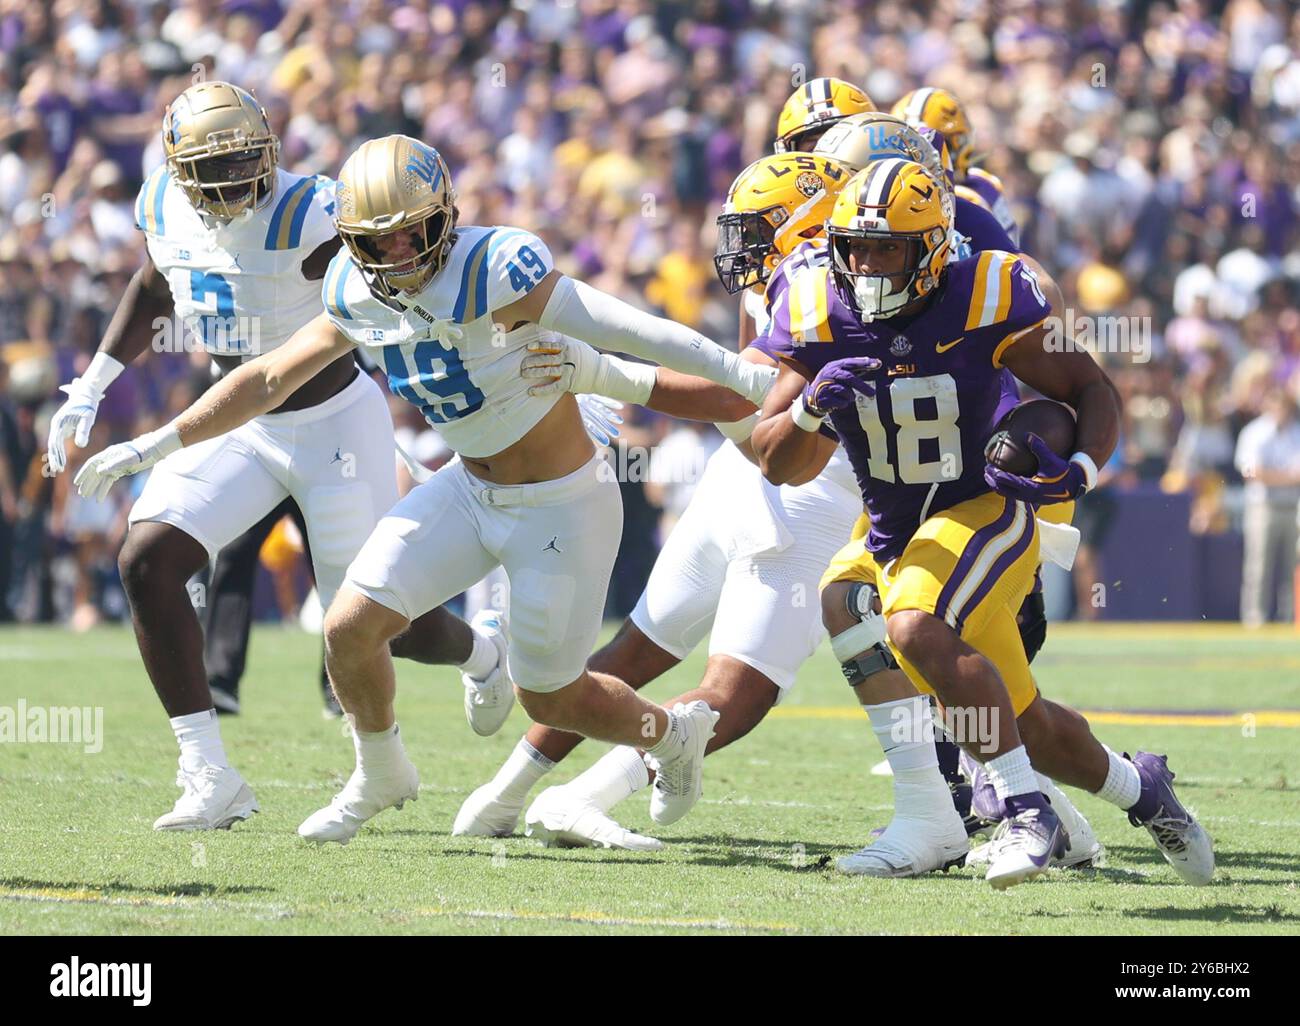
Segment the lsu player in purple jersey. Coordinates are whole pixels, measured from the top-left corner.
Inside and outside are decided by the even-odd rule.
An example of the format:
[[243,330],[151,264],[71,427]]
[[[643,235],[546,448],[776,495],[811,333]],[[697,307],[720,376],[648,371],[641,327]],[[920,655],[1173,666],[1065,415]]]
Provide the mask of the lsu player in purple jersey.
[[[1130,760],[1100,745],[1077,712],[1038,696],[1014,617],[1033,581],[1040,543],[1034,507],[1077,498],[1096,482],[1096,466],[1109,458],[1118,437],[1118,405],[1113,385],[1085,351],[1051,352],[1042,323],[1051,310],[1029,268],[1011,252],[989,251],[950,264],[952,199],[940,181],[915,161],[891,159],[873,162],[843,187],[827,227],[832,264],[798,271],[775,306],[765,346],[785,362],[753,435],[753,447],[766,476],[775,483],[806,472],[818,459],[820,428],[828,417],[849,452],[871,525],[866,537],[842,551],[823,579],[825,604],[841,603],[847,624],[832,640],[850,681],[860,686],[898,665],[908,684],[893,673],[867,710],[900,784],[916,789],[927,812],[892,825],[877,842],[896,856],[936,869],[964,857],[968,844],[935,762],[929,704],[917,691],[935,694],[959,728],[957,740],[983,766],[1008,814],[992,841],[986,878],[998,890],[1041,875],[1068,842],[1059,818],[1041,792],[1034,769],[1110,801],[1147,829],[1171,867],[1188,883],[1208,884],[1213,872],[1212,841],[1177,799],[1165,757],[1140,752]],[[1065,460],[1034,439],[1040,470],[1030,479],[987,466],[982,450],[998,419],[1002,367],[1044,395],[1069,404],[1078,412],[1077,452]],[[880,596],[880,612],[857,601],[868,584]]]
[[[720,716],[705,756],[751,732],[794,684],[797,672],[824,637],[818,605],[812,599],[824,566],[843,544],[861,508],[852,471],[833,437],[822,441],[831,458],[814,480],[776,487],[763,479],[746,442],[756,417],[720,427],[729,439],[710,459],[685,512],[665,542],[638,603],[614,639],[591,657],[588,667],[642,687],[677,665],[709,635],[709,658],[700,684],[667,704],[704,700]],[[776,269],[825,259],[823,226],[850,171],[828,158],[788,151],[758,159],[736,178],[719,218],[716,269],[727,292],[759,296]],[[527,832],[547,843],[658,850],[660,841],[624,829],[608,815],[614,806],[655,781],[636,747],[618,746],[569,783],[544,789],[524,814]],[[497,836],[513,833],[531,787],[580,743],[582,737],[536,724],[528,732],[492,780],[478,788],[462,805],[452,833]],[[558,375],[577,347],[571,342],[564,351],[534,362],[529,369]],[[770,355],[746,351],[744,358],[775,367]],[[569,381],[570,391],[597,386]]]
[[891,113],[912,122],[926,125],[943,135],[952,149],[956,190],[965,198],[982,205],[993,214],[1018,248],[1019,244],[1019,228],[1007,202],[1001,180],[997,176],[974,164],[975,150],[973,130],[963,107],[952,93],[942,88],[925,87],[908,93],[895,104]]
[[[821,137],[814,152],[830,156],[857,172],[873,161],[900,156],[923,164],[937,180],[951,184],[955,181],[954,166],[945,136],[924,124],[911,124],[896,115],[876,111],[852,115],[836,123]],[[953,256],[949,259],[962,259],[987,250],[1015,251],[1019,248],[978,197],[963,197],[960,189],[954,188]],[[972,812],[972,778],[979,779],[978,770],[940,733],[936,740],[940,766],[969,832],[982,831],[993,825],[981,803]],[[1071,842],[1061,865],[1090,865],[1102,852],[1089,823],[1064,794],[1045,778],[1039,782],[1068,826]],[[1078,533],[1068,525],[1075,505],[1071,502],[1045,507],[1038,513],[1045,557],[1049,554],[1068,571]],[[1017,624],[1030,663],[1045,641],[1047,626],[1041,588],[1038,579],[1017,614]],[[1043,293],[1055,310],[1064,306],[1058,286],[1039,263],[1022,253],[1019,258],[1035,273]],[[1001,414],[1013,407],[1020,399],[1015,377],[1004,368],[998,384],[1002,391]],[[865,513],[854,527],[853,540],[864,537],[870,525]],[[876,768],[876,772],[888,772],[888,762]],[[869,863],[856,868],[871,869]]]

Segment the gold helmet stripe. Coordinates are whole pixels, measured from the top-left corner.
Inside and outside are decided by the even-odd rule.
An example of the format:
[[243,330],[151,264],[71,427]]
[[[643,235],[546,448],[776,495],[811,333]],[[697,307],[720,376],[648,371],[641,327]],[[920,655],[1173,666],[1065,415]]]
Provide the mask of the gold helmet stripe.
[[881,208],[887,206],[893,185],[901,170],[912,162],[902,158],[892,158],[874,163],[859,191],[859,205]]

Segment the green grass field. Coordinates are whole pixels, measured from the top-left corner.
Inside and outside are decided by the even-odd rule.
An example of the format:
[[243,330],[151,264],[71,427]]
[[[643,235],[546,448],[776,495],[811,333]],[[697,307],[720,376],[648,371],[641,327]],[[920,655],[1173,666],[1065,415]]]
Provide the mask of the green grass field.
[[[829,862],[860,845],[891,816],[891,782],[867,773],[881,753],[826,649],[807,665],[790,700],[749,737],[707,761],[705,799],[684,822],[653,831],[644,792],[615,810],[621,821],[669,843],[661,854],[549,849],[521,836],[497,842],[448,836],[460,800],[495,771],[527,723],[518,708],[498,736],[480,740],[464,722],[455,672],[399,665],[399,721],[423,781],[419,802],[381,815],[347,847],[309,848],[294,834],[299,821],[326,802],[351,771],[353,752],[338,723],[322,720],[314,680],[317,641],[298,632],[262,628],[254,637],[241,717],[222,720],[227,751],[258,795],[263,812],[229,832],[161,835],[149,826],[174,800],[175,745],[127,631],[108,628],[84,635],[33,629],[0,631],[0,706],[103,706],[103,750],[90,755],[76,744],[0,743],[0,932],[129,934],[472,933],[975,933],[980,934],[1293,933],[1300,929],[1300,636],[1285,627],[1249,634],[1227,626],[1055,626],[1036,669],[1043,690],[1084,710],[1215,711],[1193,720],[1147,715],[1093,717],[1097,733],[1115,749],[1167,751],[1182,794],[1216,838],[1219,872],[1210,888],[1184,887],[1122,813],[1084,794],[1076,798],[1109,851],[1103,869],[1053,873],[1035,884],[996,894],[971,870],[909,881],[877,881],[839,876]],[[693,685],[704,665],[699,655],[650,688],[651,697],[667,698]],[[551,775],[551,783],[569,779],[604,750],[588,743]]]

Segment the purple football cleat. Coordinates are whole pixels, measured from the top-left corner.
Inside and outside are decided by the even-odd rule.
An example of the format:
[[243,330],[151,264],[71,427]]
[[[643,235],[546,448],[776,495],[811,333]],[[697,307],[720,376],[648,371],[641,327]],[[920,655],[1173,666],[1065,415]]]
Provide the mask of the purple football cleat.
[[1135,826],[1144,826],[1154,840],[1165,859],[1184,882],[1198,886],[1210,884],[1215,868],[1212,839],[1178,800],[1171,785],[1176,775],[1167,767],[1167,756],[1138,752],[1135,757],[1124,756],[1134,764],[1141,778],[1141,793],[1137,803],[1128,810],[1129,821]]
[[[969,778],[971,787],[971,799],[968,820],[968,832],[972,833],[992,827],[1005,818],[1006,814],[1002,801],[997,797],[995,788],[979,762],[964,751],[961,755],[961,770]],[[971,823],[977,824],[972,830]]]
[[985,878],[995,889],[1000,890],[1031,880],[1047,871],[1052,859],[1063,857],[1068,843],[1068,837],[1058,817],[1042,793],[1035,793],[1010,796],[1004,801],[1007,817],[999,825],[990,844],[988,869]]

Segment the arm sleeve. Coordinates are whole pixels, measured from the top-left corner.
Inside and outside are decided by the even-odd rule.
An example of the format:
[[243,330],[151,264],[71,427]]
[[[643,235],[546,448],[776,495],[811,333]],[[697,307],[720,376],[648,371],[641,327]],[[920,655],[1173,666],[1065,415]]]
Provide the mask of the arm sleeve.
[[771,369],[743,361],[739,357],[684,325],[651,315],[581,282],[564,276],[558,281],[539,319],[540,326],[574,337],[599,347],[647,359],[674,370],[702,377],[731,388],[754,402],[759,403],[772,383]]

